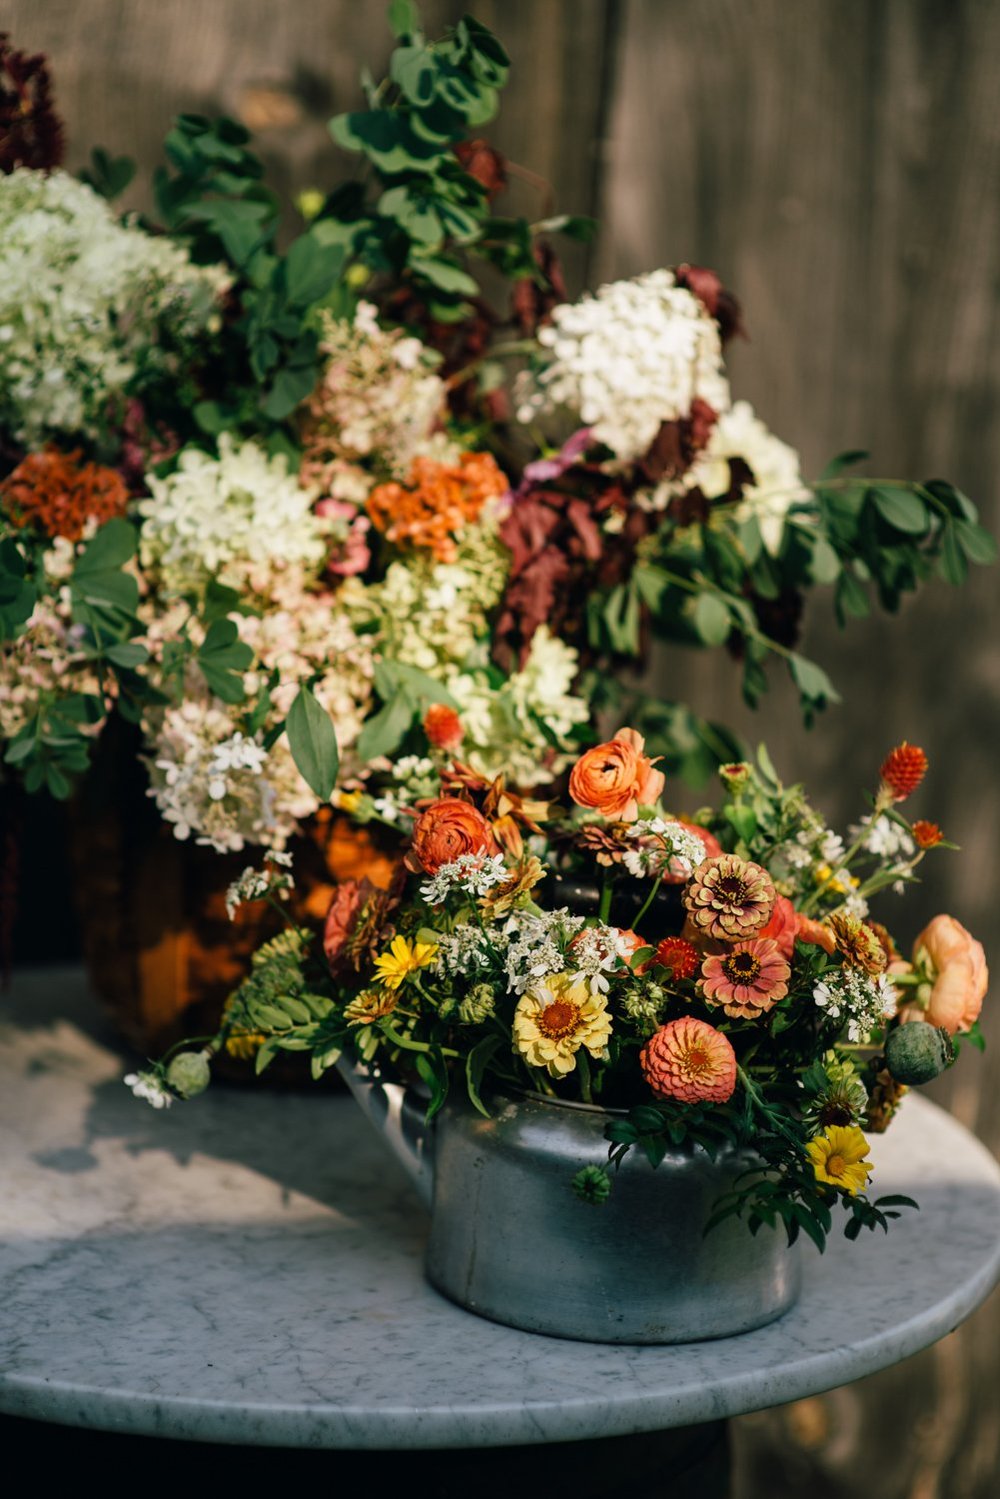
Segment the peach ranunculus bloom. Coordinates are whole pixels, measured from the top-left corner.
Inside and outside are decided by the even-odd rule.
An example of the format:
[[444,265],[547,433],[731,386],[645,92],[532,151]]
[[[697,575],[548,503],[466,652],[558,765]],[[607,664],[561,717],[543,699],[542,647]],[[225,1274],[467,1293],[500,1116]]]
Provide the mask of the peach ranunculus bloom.
[[622,728],[612,739],[585,752],[572,769],[569,784],[570,796],[578,805],[595,809],[608,819],[628,822],[637,819],[639,805],[651,805],[657,802],[664,788],[664,774],[654,768],[654,761],[642,753],[645,741],[642,735],[630,728]]
[[913,951],[914,968],[927,971],[931,986],[926,1008],[918,999],[901,1007],[900,1015],[903,1020],[920,1019],[945,1029],[952,1035],[969,1030],[978,1018],[987,989],[989,977],[983,946],[953,917],[943,914],[934,918],[916,939]]
[[435,875],[443,865],[453,862],[465,854],[495,855],[500,850],[489,823],[477,807],[458,797],[446,796],[433,801],[421,812],[414,825],[411,846],[405,861],[409,869]]

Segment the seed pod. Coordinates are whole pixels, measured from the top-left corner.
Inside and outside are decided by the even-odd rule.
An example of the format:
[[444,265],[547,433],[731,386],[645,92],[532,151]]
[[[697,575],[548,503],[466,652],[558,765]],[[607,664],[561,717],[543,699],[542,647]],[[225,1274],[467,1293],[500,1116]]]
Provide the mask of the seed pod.
[[915,1085],[927,1083],[946,1069],[954,1058],[954,1049],[947,1031],[922,1021],[914,1021],[896,1026],[887,1037],[885,1048],[886,1065],[893,1078],[898,1082]]
[[166,1078],[169,1087],[182,1098],[189,1099],[198,1095],[208,1087],[211,1075],[209,1060],[204,1051],[189,1051],[181,1053],[171,1061],[167,1069]]

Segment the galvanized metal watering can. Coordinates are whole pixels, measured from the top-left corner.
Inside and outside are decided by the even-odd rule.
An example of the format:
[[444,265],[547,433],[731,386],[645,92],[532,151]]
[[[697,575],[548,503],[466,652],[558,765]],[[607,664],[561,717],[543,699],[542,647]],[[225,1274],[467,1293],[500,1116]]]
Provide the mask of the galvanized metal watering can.
[[597,1206],[578,1199],[570,1181],[582,1165],[606,1163],[605,1111],[585,1105],[549,1101],[537,1095],[497,1098],[491,1119],[464,1105],[447,1105],[430,1125],[425,1122],[423,1101],[397,1084],[376,1081],[343,1058],[339,1068],[355,1097],[403,1165],[432,1216],[425,1271],[432,1285],[471,1312],[521,1329],[575,1339],[620,1343],[674,1343],[726,1336],[759,1327],[777,1318],[793,1304],[801,1287],[798,1245],[789,1250],[783,1232],[762,1228],[755,1237],[738,1220],[727,1220],[705,1236],[704,1228],[714,1204],[752,1160],[734,1151],[713,1161],[700,1148],[671,1152],[655,1170],[634,1150],[624,1159],[608,1202]]

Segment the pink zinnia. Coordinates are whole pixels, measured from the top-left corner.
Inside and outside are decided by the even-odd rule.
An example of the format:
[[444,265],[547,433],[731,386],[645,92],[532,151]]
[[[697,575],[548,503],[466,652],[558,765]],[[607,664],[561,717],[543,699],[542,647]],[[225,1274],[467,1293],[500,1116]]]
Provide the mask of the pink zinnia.
[[644,1046],[640,1055],[640,1063],[645,1079],[655,1095],[662,1098],[675,1098],[685,1102],[726,1102],[732,1095],[736,1085],[737,1067],[735,1053],[728,1039],[708,1023],[691,1016],[683,1016],[661,1027]]
[[725,1014],[732,1018],[754,1019],[768,1012],[787,994],[791,968],[774,940],[759,938],[737,944],[725,953],[706,957],[702,964],[701,992],[707,1003],[722,1006]]

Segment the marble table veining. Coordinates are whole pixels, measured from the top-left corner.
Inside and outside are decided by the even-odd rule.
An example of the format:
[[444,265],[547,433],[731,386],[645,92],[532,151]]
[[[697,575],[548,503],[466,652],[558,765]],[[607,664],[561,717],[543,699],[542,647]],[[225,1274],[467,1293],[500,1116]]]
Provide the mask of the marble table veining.
[[1000,1273],[1000,1170],[985,1148],[937,1107],[911,1096],[890,1133],[874,1144],[878,1191],[912,1191],[922,1210],[853,1246],[837,1236],[822,1258],[808,1246],[804,1293],[797,1308],[769,1328],[716,1342],[657,1348],[570,1343],[492,1325],[450,1304],[426,1285],[420,1268],[427,1218],[402,1175],[347,1097],[213,1089],[190,1105],[155,1114],[122,1086],[123,1061],[75,970],[20,975],[0,1011],[0,1411],[73,1425],[219,1442],[329,1448],[384,1449],[523,1444],[622,1435],[714,1420],[830,1388],[894,1363],[952,1330],[988,1294]]

